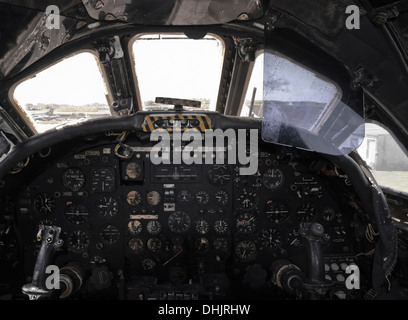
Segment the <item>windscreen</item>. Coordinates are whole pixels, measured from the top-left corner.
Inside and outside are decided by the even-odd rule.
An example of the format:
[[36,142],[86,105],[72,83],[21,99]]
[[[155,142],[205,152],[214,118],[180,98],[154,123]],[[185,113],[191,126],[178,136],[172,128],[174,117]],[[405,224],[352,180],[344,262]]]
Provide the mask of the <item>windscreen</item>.
[[266,49],[264,56],[263,108],[262,137],[264,141],[275,143],[328,154],[338,155],[348,153],[355,149],[362,143],[364,136],[364,119],[352,109],[342,102],[342,93],[339,87],[333,82],[280,54],[272,50]]

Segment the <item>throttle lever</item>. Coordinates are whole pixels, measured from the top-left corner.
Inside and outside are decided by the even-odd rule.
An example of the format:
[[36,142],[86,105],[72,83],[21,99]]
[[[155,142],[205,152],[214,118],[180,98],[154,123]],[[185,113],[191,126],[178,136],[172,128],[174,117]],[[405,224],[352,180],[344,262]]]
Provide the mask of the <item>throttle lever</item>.
[[39,252],[37,258],[33,273],[32,282],[23,286],[21,291],[25,294],[28,295],[30,300],[37,300],[44,297],[49,297],[53,294],[53,290],[47,288],[45,283],[46,279],[46,269],[50,264],[53,258],[55,251],[62,246],[64,242],[60,239],[61,229],[60,227],[54,226],[41,225],[38,233],[37,234],[37,239],[42,239],[42,244]]

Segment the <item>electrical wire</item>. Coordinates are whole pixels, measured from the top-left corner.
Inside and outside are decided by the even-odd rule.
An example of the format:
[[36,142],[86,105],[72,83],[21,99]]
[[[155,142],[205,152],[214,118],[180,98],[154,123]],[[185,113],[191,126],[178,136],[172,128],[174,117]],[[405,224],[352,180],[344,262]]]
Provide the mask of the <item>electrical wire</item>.
[[[117,134],[113,133],[110,135],[117,135],[118,144],[115,146],[114,151],[115,155],[120,158],[123,159],[129,159],[133,155],[133,151],[131,147],[123,142],[126,138],[128,136],[129,132],[125,131],[122,132]],[[127,150],[128,154],[124,154],[124,153],[119,151],[122,149],[125,150],[123,151]]]
[[16,169],[9,172],[12,174],[16,174],[22,171],[28,164],[30,160],[30,159],[31,158],[27,157],[24,163],[20,164],[22,165],[17,164],[17,166],[13,169]]

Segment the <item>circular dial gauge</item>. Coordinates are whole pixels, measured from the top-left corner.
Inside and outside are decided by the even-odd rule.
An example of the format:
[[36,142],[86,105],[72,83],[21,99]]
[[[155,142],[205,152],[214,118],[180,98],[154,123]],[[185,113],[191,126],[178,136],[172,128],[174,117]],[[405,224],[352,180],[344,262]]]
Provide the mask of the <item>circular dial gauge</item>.
[[126,176],[131,179],[136,179],[141,176],[142,170],[142,168],[140,164],[136,162],[131,162],[127,164],[125,170]]
[[202,219],[195,222],[195,229],[197,232],[198,233],[203,235],[207,233],[209,230],[209,224],[206,220]]
[[235,252],[238,258],[245,261],[246,260],[250,260],[254,258],[256,254],[256,247],[255,243],[249,240],[245,240],[238,243],[237,244],[235,248]]
[[188,203],[192,199],[192,195],[189,191],[185,190],[181,190],[177,195],[177,201],[180,203]]
[[195,199],[197,203],[197,204],[201,205],[205,205],[209,203],[210,197],[209,193],[206,191],[201,190],[203,191],[198,191],[195,195]]
[[228,229],[228,224],[227,220],[216,220],[214,224],[214,228],[215,232],[219,234],[223,234],[227,233]]
[[217,204],[223,206],[227,204],[229,200],[229,195],[226,191],[222,190],[220,190],[215,193],[215,200]]
[[87,233],[83,231],[79,230],[77,230],[72,232],[69,236],[68,240],[69,246],[74,252],[81,252],[87,249],[89,245],[89,237]]
[[142,225],[140,221],[138,220],[130,220],[127,226],[128,230],[131,235],[136,235],[141,233],[142,231]]
[[231,179],[231,172],[230,168],[226,165],[211,165],[207,173],[207,178],[210,183],[214,185],[222,186],[227,184]]
[[272,248],[274,249],[280,247],[281,243],[281,236],[278,230],[274,229],[263,229],[262,232],[261,238],[261,242],[264,247]]
[[149,233],[153,235],[157,235],[161,233],[162,227],[161,223],[157,220],[152,220],[148,222],[146,228],[148,232]]
[[143,249],[144,245],[142,240],[139,238],[131,238],[128,242],[128,248],[134,253],[140,253]]
[[281,170],[276,168],[271,168],[269,169],[268,169],[263,173],[262,178],[264,186],[268,188],[273,189],[277,188],[282,184],[284,175],[283,174]]
[[93,168],[91,171],[92,178],[91,179],[91,190],[95,192],[110,192],[114,191],[116,179],[115,178],[115,170],[111,168]]
[[284,221],[288,218],[290,214],[290,210],[288,205],[285,203],[281,201],[277,200],[271,200],[267,202],[265,213],[266,215],[270,220],[270,221],[276,223],[280,223]]
[[155,252],[159,252],[162,247],[162,243],[160,239],[156,238],[150,238],[147,242],[147,247],[150,251]]
[[196,239],[195,243],[195,247],[197,251],[202,252],[206,252],[209,248],[209,243],[208,239],[207,239],[203,237]]
[[295,247],[300,247],[303,245],[301,236],[299,233],[298,229],[292,229],[292,230],[288,232],[286,241],[287,241],[290,246]]
[[169,275],[169,279],[174,283],[181,283],[185,280],[187,276],[187,272],[181,267],[174,267],[170,270]]
[[146,199],[148,204],[152,206],[155,206],[159,204],[161,199],[161,196],[159,192],[155,191],[151,191],[147,193]]
[[113,217],[117,215],[119,211],[119,203],[114,197],[108,196],[104,196],[96,200],[96,210],[95,210],[98,215],[104,217]]
[[70,168],[63,173],[62,178],[63,183],[65,187],[75,192],[79,190],[84,186],[85,182],[85,176],[83,172],[79,169],[74,168]]
[[301,203],[298,208],[297,213],[298,220],[301,222],[310,222],[316,217],[317,213],[317,208],[315,204],[309,202],[307,203]]
[[237,232],[244,234],[248,234],[254,232],[256,228],[256,218],[254,214],[250,213],[242,213],[237,216],[236,221],[236,226]]
[[50,214],[54,212],[55,208],[55,201],[54,197],[46,193],[42,193],[38,195],[37,195],[34,200],[34,206],[37,211],[43,214]]
[[89,210],[85,205],[81,203],[77,203],[67,202],[66,205],[65,209],[65,213],[64,213],[67,220],[74,224],[78,225],[86,222],[89,218]]
[[321,214],[324,221],[330,222],[335,220],[337,216],[337,215],[336,211],[332,208],[330,207],[324,208]]
[[170,230],[175,233],[183,233],[187,232],[190,227],[191,221],[190,217],[187,213],[180,211],[176,211],[171,214],[170,215],[168,219],[168,225]]
[[104,243],[108,244],[112,244],[118,241],[120,237],[120,232],[118,228],[113,225],[107,225],[100,230],[99,234],[100,238]]
[[237,204],[238,208],[245,209],[250,209],[254,208],[257,204],[259,197],[255,188],[251,187],[245,187],[241,189],[238,192],[236,199]]
[[213,240],[213,245],[215,249],[216,250],[222,252],[226,252],[228,249],[228,240],[225,238],[217,238]]
[[156,266],[156,261],[150,258],[147,258],[142,261],[142,267],[144,271],[148,271],[153,270]]
[[141,203],[142,199],[142,198],[141,194],[137,191],[131,191],[127,194],[126,199],[129,205],[136,206]]

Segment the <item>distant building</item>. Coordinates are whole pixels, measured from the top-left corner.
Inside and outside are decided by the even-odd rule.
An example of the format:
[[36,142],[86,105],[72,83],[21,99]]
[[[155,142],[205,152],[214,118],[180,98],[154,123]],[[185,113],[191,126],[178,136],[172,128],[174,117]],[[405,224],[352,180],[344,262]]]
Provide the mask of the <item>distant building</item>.
[[376,171],[408,171],[408,158],[399,145],[395,141],[393,137],[384,129],[374,124],[368,124],[366,127],[365,138],[362,144],[358,149],[359,153],[369,166]]

